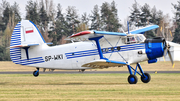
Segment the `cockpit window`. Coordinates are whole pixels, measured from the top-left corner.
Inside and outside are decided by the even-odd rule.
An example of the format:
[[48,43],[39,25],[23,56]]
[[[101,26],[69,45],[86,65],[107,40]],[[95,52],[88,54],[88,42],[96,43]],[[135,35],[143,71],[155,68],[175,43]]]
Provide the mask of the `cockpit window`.
[[124,43],[127,44],[138,43],[145,42],[143,41],[147,38],[143,37],[145,36],[141,34],[138,34],[134,35],[130,35],[123,39]]
[[134,43],[136,43],[136,40],[134,36],[127,36],[127,44]]
[[142,41],[140,37],[138,36],[136,36],[136,38],[137,42],[141,42]]
[[142,42],[144,42],[146,38],[145,37],[144,35],[138,35]]

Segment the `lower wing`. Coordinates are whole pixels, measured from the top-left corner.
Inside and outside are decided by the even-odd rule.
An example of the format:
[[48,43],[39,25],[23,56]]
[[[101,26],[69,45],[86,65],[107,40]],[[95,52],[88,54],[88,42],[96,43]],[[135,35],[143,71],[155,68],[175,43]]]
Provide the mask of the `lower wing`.
[[86,67],[97,68],[107,68],[109,67],[122,66],[127,64],[124,62],[109,60],[99,59],[101,60],[95,60],[88,63],[82,65],[82,67]]

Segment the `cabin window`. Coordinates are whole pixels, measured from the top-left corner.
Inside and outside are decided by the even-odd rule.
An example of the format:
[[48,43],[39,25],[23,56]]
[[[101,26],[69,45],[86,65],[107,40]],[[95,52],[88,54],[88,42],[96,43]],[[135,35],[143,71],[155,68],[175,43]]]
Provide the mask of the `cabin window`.
[[107,52],[110,50],[107,48],[104,50]]
[[100,50],[103,52],[103,49]]
[[121,46],[117,47],[117,49],[119,52],[121,48],[119,47]]
[[114,47],[113,48],[112,46],[111,51],[114,51]]
[[74,53],[71,54],[74,55]]

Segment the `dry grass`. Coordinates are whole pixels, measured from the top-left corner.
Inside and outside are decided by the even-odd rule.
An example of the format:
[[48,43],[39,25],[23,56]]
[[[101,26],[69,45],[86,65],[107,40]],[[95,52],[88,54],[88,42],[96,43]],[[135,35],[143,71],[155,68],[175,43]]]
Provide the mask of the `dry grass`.
[[[29,101],[36,100],[43,101],[60,100],[65,101],[69,100],[78,101],[83,101],[85,100],[90,101],[94,100],[107,101],[111,100],[116,101],[147,101],[180,101],[180,74],[151,74],[152,80],[147,84],[142,83],[139,76],[138,77],[139,79],[137,85],[132,85],[128,84],[127,80],[128,74],[85,74],[41,74],[37,78],[32,76],[32,74],[0,74],[0,101],[12,100],[15,101]],[[148,65],[144,62],[145,63],[140,63],[145,71],[154,71],[156,70],[160,71],[167,70],[180,70],[180,63],[176,61],[176,65],[174,69],[172,69],[170,62],[160,62],[153,64]],[[32,71],[35,69],[28,67],[24,66],[16,65],[11,62],[0,62],[0,71]],[[110,68],[108,69],[98,69],[98,71],[102,70],[119,71],[127,71],[127,68]]]
[[[146,62],[142,62],[141,65],[144,71],[180,71],[180,62],[175,62],[175,66],[176,67],[172,68],[172,64],[169,62],[158,62],[153,64],[149,64]],[[7,71],[23,71],[21,72],[26,71],[34,71],[35,69],[36,68],[26,66],[18,65],[15,64],[10,61],[1,61],[0,64],[0,72]],[[125,66],[123,67],[115,67],[104,69],[93,69],[93,71],[127,71],[127,67]],[[131,65],[134,67],[135,69],[135,65]],[[87,69],[86,71],[88,71]]]
[[5,74],[1,74],[0,83],[0,100],[27,101],[38,100],[42,101],[55,100],[73,100],[77,101],[82,100],[80,101],[89,100],[87,101],[96,100],[103,100],[101,101],[112,100],[139,101],[160,101],[158,100],[167,101],[180,101],[180,74],[151,74],[152,78],[151,82],[147,84],[143,84],[140,80],[136,85],[131,85],[127,83],[127,78],[128,74],[42,74],[36,78],[29,74],[13,74],[9,75]]
[[15,64],[11,61],[0,61],[0,70],[1,72],[6,71],[33,71],[34,69],[34,68],[26,66],[19,65]]

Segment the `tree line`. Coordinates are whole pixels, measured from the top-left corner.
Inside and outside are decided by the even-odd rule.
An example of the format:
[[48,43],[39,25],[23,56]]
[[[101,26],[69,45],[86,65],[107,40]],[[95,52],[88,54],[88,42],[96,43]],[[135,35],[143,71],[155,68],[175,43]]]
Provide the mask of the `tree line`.
[[[62,39],[66,38],[66,37],[81,31],[88,30],[100,30],[105,31],[118,32],[127,31],[127,21],[129,21],[130,29],[135,29],[133,28],[142,27],[151,24],[156,24],[165,27],[169,26],[168,22],[172,18],[168,18],[168,14],[163,16],[163,11],[157,10],[155,6],[151,8],[148,4],[140,5],[135,1],[130,9],[130,15],[124,20],[124,24],[120,23],[122,19],[119,19],[118,10],[117,5],[115,1],[110,2],[103,2],[102,5],[95,5],[89,14],[85,12],[82,15],[78,14],[78,10],[73,6],[68,6],[67,8],[63,9],[61,4],[59,2],[56,6],[52,0],[42,0],[38,1],[28,0],[25,9],[26,10],[25,19],[30,20],[35,23],[43,36],[46,42],[53,42],[53,45],[57,45],[67,43],[67,42]],[[15,2],[11,5],[6,0],[2,0],[0,4],[0,61],[5,60],[10,60],[9,55],[9,50],[5,47],[9,47],[10,41],[11,36],[14,28],[17,23],[22,20],[19,4]],[[179,22],[180,18],[179,19],[180,12],[175,14],[175,19],[177,19],[173,22],[176,26],[177,24],[174,36],[179,36],[180,26]],[[162,35],[160,29],[146,32],[145,35],[147,38],[154,37]],[[177,4],[172,4],[176,13],[180,8],[180,2]],[[180,40],[174,38],[173,41],[179,43]],[[165,33],[169,33],[166,30]]]

